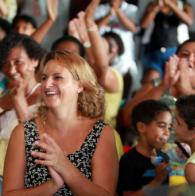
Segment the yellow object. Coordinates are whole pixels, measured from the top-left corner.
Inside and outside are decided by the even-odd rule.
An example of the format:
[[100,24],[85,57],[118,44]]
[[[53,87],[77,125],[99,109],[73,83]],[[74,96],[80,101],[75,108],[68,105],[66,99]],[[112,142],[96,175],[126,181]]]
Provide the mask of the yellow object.
[[174,176],[175,175],[169,177],[169,185],[172,186],[180,185],[185,184],[187,183],[185,177],[183,176],[176,175]]
[[114,130],[114,133],[116,146],[118,158],[120,161],[121,156],[124,154],[122,142],[120,136],[116,130]]
[[118,112],[122,98],[123,90],[123,80],[122,76],[116,69],[112,68],[111,68],[113,72],[116,76],[118,81],[119,86],[119,90],[117,92],[113,93],[105,92],[105,121],[110,124],[114,129],[116,125],[116,118],[118,114]]

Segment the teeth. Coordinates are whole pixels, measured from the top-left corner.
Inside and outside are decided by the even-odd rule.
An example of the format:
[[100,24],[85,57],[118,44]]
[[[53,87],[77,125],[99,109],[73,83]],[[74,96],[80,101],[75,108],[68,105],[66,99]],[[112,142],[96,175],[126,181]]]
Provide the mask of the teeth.
[[55,92],[45,92],[47,96],[48,95],[55,95],[57,93]]
[[58,90],[55,88],[47,88],[44,90],[46,95],[54,95],[58,94]]

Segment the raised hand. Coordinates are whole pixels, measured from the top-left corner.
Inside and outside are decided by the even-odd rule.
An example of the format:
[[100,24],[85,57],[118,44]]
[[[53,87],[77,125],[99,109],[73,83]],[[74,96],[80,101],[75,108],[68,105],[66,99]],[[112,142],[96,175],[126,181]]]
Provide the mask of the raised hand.
[[80,40],[82,43],[89,42],[89,38],[86,25],[85,22],[85,12],[82,11],[78,13],[78,17],[75,21],[75,26],[76,24],[77,31],[79,34]]
[[48,18],[49,18],[53,21],[55,21],[57,17],[58,13],[58,0],[47,0],[47,6]]
[[178,69],[180,70],[180,76],[178,82],[176,84],[177,89],[180,91],[180,94],[190,94],[194,93],[194,91],[192,85],[192,79],[194,78],[195,74],[194,70],[193,68],[189,66],[189,64],[188,60],[184,58],[180,58],[178,65]]
[[121,4],[121,0],[113,0],[112,4],[112,8],[115,10],[119,9]]
[[68,35],[70,35],[80,40],[80,36],[75,22],[76,20],[77,19],[73,19],[69,21],[68,24]]
[[88,27],[94,25],[95,23],[93,17],[97,6],[99,5],[100,1],[101,0],[92,0],[89,4],[85,11],[85,18],[86,24]]
[[176,55],[172,55],[174,56],[171,56],[169,60],[165,63],[165,72],[163,80],[164,85],[168,87],[166,88],[169,88],[174,85],[175,85],[179,78],[180,74],[180,70],[178,68],[179,59]]

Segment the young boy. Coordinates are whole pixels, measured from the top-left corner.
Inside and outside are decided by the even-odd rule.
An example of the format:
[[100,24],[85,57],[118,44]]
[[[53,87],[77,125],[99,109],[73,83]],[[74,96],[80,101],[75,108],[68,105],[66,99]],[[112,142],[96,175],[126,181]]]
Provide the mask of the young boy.
[[185,167],[185,175],[186,179],[189,184],[195,184],[195,95],[187,95],[189,96],[185,96],[179,97],[176,103],[176,126],[175,124],[176,137],[179,142],[183,142],[188,144],[190,146],[191,150],[192,153],[190,157],[187,161]]
[[[132,194],[144,195],[144,189],[154,188],[160,185],[168,182],[168,156],[159,150],[166,144],[169,137],[169,130],[172,124],[172,115],[170,110],[168,106],[164,103],[160,101],[154,100],[147,100],[140,103],[133,109],[132,116],[132,125],[138,137],[136,146],[131,149],[128,153],[124,154],[120,161],[119,176],[119,180],[118,189],[119,195],[134,195]],[[156,164],[152,161],[154,157],[161,157],[160,163]]]

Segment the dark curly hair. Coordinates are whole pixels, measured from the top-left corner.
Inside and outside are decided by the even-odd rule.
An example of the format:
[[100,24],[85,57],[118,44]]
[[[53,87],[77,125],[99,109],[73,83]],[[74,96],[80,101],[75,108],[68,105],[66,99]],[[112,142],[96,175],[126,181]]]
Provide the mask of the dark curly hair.
[[118,46],[118,54],[121,55],[124,53],[124,45],[122,40],[119,34],[116,33],[112,31],[107,31],[109,32],[105,32],[102,36],[105,38],[113,38],[116,42]]
[[46,52],[37,42],[30,37],[26,35],[15,33],[11,33],[1,41],[0,46],[0,68],[2,68],[7,63],[7,59],[11,50],[12,49],[18,47],[23,47],[26,52],[29,58],[32,59],[40,61]]

